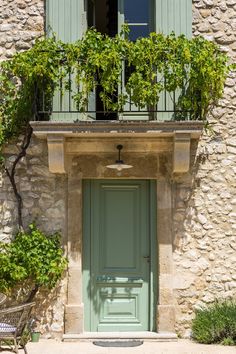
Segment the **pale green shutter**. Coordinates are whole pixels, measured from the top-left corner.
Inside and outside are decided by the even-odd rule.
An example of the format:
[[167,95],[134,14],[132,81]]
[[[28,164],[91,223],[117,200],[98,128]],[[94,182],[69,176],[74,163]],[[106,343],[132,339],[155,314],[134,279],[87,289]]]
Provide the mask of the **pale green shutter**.
[[161,32],[165,34],[170,34],[173,30],[176,35],[183,34],[190,38],[192,33],[192,0],[156,0],[156,32]]
[[86,18],[84,8],[84,0],[47,0],[46,5],[46,29],[48,34],[54,32],[57,38],[65,42],[73,42],[82,37],[83,32],[86,30]]
[[[156,6],[155,10],[156,16],[156,31],[167,35],[174,31],[177,36],[183,34],[189,38],[191,38],[192,34],[192,0],[156,0]],[[167,93],[165,98],[164,92],[160,97],[158,105],[158,110],[166,111],[165,110],[173,111],[174,108],[173,101],[178,99],[179,93],[176,91],[175,96]],[[157,112],[157,120],[170,120],[174,118],[173,114],[169,112]]]
[[[86,13],[84,7],[84,0],[46,0],[46,32],[48,36],[55,34],[56,38],[68,43],[72,43],[81,38],[87,27]],[[62,110],[67,113],[53,113],[50,118],[51,120],[72,122],[73,121],[83,119],[83,115],[79,113],[69,113],[69,111],[76,111],[76,108],[72,98],[74,93],[76,93],[77,89],[75,85],[75,81],[71,76],[71,85],[73,91],[70,96],[64,89],[60,92],[55,92],[53,100],[53,110],[58,111]]]

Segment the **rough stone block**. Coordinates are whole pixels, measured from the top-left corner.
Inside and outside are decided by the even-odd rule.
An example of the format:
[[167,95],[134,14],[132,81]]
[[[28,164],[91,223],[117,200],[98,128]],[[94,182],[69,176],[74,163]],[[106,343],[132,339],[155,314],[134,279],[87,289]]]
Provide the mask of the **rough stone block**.
[[78,334],[82,332],[83,332],[83,323],[84,311],[83,304],[79,305],[67,305],[65,308],[65,333],[68,334]]
[[172,305],[159,305],[158,308],[158,321],[157,325],[158,329],[159,332],[163,331],[164,332],[174,332],[175,330],[175,307]]

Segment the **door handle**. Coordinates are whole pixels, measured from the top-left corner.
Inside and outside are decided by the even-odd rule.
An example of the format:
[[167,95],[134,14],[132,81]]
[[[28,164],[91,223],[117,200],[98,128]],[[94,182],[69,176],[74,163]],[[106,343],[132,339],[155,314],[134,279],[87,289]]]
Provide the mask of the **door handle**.
[[150,256],[149,255],[147,256],[143,256],[143,258],[147,260],[148,263],[150,263]]

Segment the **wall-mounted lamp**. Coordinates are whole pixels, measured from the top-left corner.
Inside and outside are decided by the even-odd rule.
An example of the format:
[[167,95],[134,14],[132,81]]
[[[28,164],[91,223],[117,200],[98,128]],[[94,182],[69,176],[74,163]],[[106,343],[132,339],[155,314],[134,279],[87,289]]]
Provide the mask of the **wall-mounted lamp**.
[[123,147],[123,145],[117,145],[118,154],[118,158],[115,162],[114,164],[108,165],[106,167],[111,169],[115,169],[119,172],[123,170],[124,169],[128,169],[134,167],[131,165],[125,164],[123,160],[121,160],[121,151]]

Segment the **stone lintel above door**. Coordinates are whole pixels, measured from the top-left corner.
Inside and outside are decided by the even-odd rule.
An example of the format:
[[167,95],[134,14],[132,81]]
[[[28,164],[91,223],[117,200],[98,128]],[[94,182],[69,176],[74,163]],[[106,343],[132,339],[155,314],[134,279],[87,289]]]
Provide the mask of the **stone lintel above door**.
[[88,154],[105,154],[114,153],[117,144],[123,144],[127,153],[159,154],[165,152],[171,153],[172,157],[172,174],[179,174],[189,172],[190,162],[191,142],[199,140],[203,127],[203,123],[190,121],[178,122],[134,121],[82,121],[77,123],[51,122],[31,122],[36,137],[46,139],[48,146],[48,159],[50,172],[55,173],[67,173],[67,156]]

